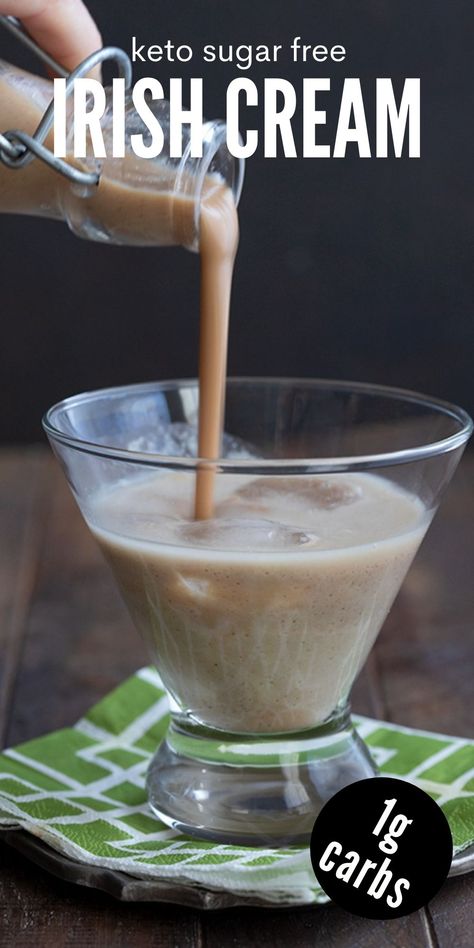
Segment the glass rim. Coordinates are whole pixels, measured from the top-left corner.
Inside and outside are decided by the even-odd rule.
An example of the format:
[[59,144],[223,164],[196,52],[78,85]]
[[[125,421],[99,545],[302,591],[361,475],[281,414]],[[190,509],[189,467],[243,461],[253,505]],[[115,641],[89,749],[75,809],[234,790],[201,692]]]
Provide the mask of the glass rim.
[[186,457],[139,451],[99,443],[65,433],[54,424],[54,417],[59,411],[95,400],[99,397],[175,390],[179,388],[198,388],[197,378],[173,379],[115,386],[86,391],[66,398],[52,405],[43,416],[42,425],[49,438],[75,450],[100,457],[148,466],[186,470],[194,469],[199,466],[212,464],[214,469],[229,473],[265,474],[269,472],[286,474],[299,473],[325,473],[378,468],[418,461],[453,451],[467,442],[474,428],[474,422],[465,410],[452,403],[408,389],[369,383],[329,379],[274,376],[237,376],[227,378],[227,384],[270,384],[301,385],[309,388],[343,392],[348,391],[418,404],[450,417],[460,425],[460,429],[447,437],[414,447],[387,452],[334,457],[278,458],[255,458],[241,459]]

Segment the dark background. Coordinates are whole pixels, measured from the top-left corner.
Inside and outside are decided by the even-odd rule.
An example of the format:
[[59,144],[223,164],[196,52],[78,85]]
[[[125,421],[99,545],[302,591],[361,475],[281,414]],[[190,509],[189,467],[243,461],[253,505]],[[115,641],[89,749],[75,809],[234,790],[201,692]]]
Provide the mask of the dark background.
[[[147,64],[136,68],[136,75],[155,75],[165,83],[172,74],[205,76],[205,114],[211,118],[224,115],[226,85],[237,75],[246,75],[260,83],[264,75],[280,75],[294,81],[299,92],[302,75],[332,76],[333,91],[325,96],[329,125],[320,141],[332,142],[343,76],[362,77],[370,128],[375,76],[391,76],[400,83],[405,76],[421,76],[422,159],[359,160],[351,152],[345,160],[249,159],[241,206],[241,241],[233,294],[229,365],[231,374],[276,374],[339,377],[403,385],[453,400],[474,411],[471,359],[474,352],[473,315],[473,144],[472,41],[474,21],[470,0],[357,0],[334,0],[330,2],[241,0],[233,5],[217,0],[160,0],[159,6],[143,0],[128,4],[89,0],[106,42],[130,50],[133,33],[144,43],[189,43],[197,51],[191,65]],[[0,360],[2,395],[0,439],[17,441],[41,438],[40,417],[50,403],[82,389],[196,373],[198,325],[198,257],[178,248],[156,250],[109,247],[79,241],[57,222],[4,216],[0,217],[2,338]],[[289,43],[296,34],[308,43],[346,46],[346,62],[292,66],[287,56],[276,67],[262,66],[243,72],[230,65],[203,65],[197,53],[204,43]],[[17,45],[0,30],[0,55],[19,64],[28,61]]]

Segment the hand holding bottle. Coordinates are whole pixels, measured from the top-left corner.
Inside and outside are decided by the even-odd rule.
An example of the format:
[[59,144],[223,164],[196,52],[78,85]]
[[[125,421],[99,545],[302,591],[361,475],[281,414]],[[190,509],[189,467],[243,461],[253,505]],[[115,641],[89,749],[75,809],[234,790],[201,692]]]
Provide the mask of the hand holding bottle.
[[89,55],[102,46],[102,40],[98,29],[91,15],[81,0],[0,0],[0,14],[14,16],[21,20],[24,27],[34,40],[55,59],[70,71]]

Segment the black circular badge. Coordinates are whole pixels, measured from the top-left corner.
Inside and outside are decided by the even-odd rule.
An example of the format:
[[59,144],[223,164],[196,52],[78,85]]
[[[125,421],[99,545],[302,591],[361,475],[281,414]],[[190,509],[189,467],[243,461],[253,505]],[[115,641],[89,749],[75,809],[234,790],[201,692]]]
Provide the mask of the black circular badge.
[[353,914],[374,919],[385,919],[407,915],[427,904],[437,892],[446,878],[451,865],[453,848],[451,832],[446,817],[435,801],[419,788],[402,780],[386,777],[376,777],[359,781],[344,788],[326,803],[315,822],[310,843],[311,861],[319,883],[329,897],[337,904]]

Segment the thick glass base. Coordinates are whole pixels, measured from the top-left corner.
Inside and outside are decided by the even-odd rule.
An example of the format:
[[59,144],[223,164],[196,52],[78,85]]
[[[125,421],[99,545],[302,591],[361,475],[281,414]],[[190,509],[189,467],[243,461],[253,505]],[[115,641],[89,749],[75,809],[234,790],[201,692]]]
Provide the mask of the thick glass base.
[[376,775],[377,771],[365,746],[355,731],[347,707],[316,729],[277,735],[239,735],[216,731],[180,718],[173,719],[168,732],[149,768],[147,780],[148,797],[152,810],[166,824],[194,837],[227,843],[256,846],[307,845],[316,818],[324,803],[343,787],[355,781]]

